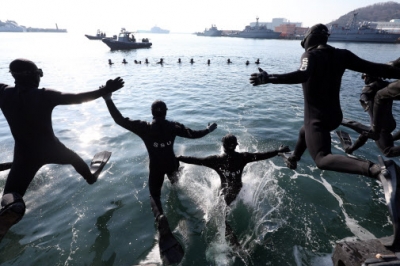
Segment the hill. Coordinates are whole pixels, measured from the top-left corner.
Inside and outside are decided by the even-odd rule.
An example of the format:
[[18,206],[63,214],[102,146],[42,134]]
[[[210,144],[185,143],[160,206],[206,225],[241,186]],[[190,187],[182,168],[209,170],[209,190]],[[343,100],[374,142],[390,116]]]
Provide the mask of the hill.
[[371,21],[375,22],[380,21],[389,21],[392,19],[400,19],[400,3],[391,1],[389,2],[379,3],[360,8],[352,11],[340,17],[336,20],[328,23],[327,25],[336,24],[345,26],[350,21],[353,16],[353,13],[356,12],[358,13],[357,17],[357,21],[361,22],[364,21]]

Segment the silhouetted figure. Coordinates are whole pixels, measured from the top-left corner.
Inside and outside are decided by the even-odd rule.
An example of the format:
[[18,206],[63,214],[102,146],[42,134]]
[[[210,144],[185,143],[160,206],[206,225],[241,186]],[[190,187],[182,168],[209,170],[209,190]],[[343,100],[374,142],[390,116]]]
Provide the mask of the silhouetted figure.
[[124,64],[128,63],[124,58],[122,62]]
[[[209,167],[217,172],[220,178],[221,183],[220,192],[223,196],[225,201],[228,206],[235,200],[242,187],[242,176],[244,167],[249,163],[257,161],[264,160],[277,156],[280,153],[288,152],[289,148],[286,146],[281,146],[276,150],[260,153],[236,152],[235,149],[238,144],[237,139],[233,134],[227,134],[222,138],[223,154],[219,155],[214,155],[202,158],[183,156],[178,156],[177,159],[181,162]],[[230,240],[232,244],[237,245],[238,243],[236,238],[230,226],[226,223],[226,237]]]
[[250,64],[248,60],[247,60],[245,64],[248,65]]
[[192,59],[190,59],[190,63],[193,64],[194,62],[194,60]]
[[210,59],[208,59],[207,62],[208,65],[210,65]]
[[178,61],[179,64],[181,64],[181,58],[179,58]]
[[145,64],[149,64],[149,62],[147,58],[145,60]]
[[164,62],[162,57],[158,63],[157,61],[157,64],[161,64],[161,66]]
[[230,59],[228,57],[227,62],[227,64],[231,64],[232,63]]
[[260,64],[260,60],[258,58],[255,62],[255,64]]
[[135,62],[133,63],[138,64],[138,61],[136,60],[133,61]]
[[114,64],[110,58],[108,61],[108,62],[111,67],[113,64]]
[[19,221],[25,213],[25,205],[23,197],[29,185],[40,168],[47,164],[53,164],[72,165],[77,172],[90,184],[95,183],[106,162],[93,160],[90,168],[81,157],[61,143],[54,133],[52,125],[51,115],[54,108],[59,105],[79,104],[85,102],[94,100],[104,95],[122,88],[124,84],[123,80],[119,77],[113,80],[108,80],[105,86],[93,91],[78,93],[66,93],[46,88],[38,89],[43,72],[31,61],[24,59],[16,59],[10,63],[9,69],[15,80],[15,88],[4,84],[0,84],[0,107],[8,123],[15,142],[13,162],[4,187],[0,213],[0,241],[11,226]]
[[[161,205],[161,190],[164,180],[165,174],[172,183],[178,182],[177,174],[180,162],[176,159],[173,148],[176,136],[194,139],[203,137],[213,131],[217,128],[217,124],[213,123],[203,130],[192,130],[179,123],[166,120],[167,108],[166,104],[162,101],[157,100],[152,104],[151,109],[153,117],[153,121],[149,122],[138,120],[132,120],[127,117],[123,117],[115,105],[109,93],[104,98],[110,113],[115,122],[122,127],[130,131],[140,137],[143,141],[147,149],[149,156],[149,184],[151,207],[157,223],[157,227],[161,237],[166,235],[171,231]],[[168,251],[172,246],[163,247],[160,243],[160,249],[161,253]]]

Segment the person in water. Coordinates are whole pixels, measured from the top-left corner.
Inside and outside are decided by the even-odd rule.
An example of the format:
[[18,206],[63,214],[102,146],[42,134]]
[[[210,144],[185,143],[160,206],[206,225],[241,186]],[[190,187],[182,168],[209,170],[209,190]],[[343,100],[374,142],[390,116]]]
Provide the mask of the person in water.
[[[383,102],[383,107],[381,113],[382,126],[381,127],[379,139],[375,141],[376,145],[386,157],[395,157],[400,155],[400,146],[394,146],[394,141],[400,139],[400,131],[392,135],[391,133],[396,129],[396,123],[392,111],[393,99],[389,99]],[[366,113],[368,112],[372,126],[374,104],[374,100],[377,93],[382,89],[388,86],[391,82],[386,81],[381,78],[372,76],[364,73],[362,75],[365,85],[360,96],[360,103]],[[345,149],[345,153],[351,154],[356,150],[364,145],[369,138],[364,134],[360,134],[358,138],[354,143],[354,144]],[[342,122],[342,125],[346,126],[355,130],[367,127],[356,121],[349,121],[347,122]]]
[[91,170],[81,157],[61,143],[54,133],[52,125],[51,115],[54,108],[59,105],[79,104],[96,99],[104,95],[122,88],[124,84],[123,80],[119,77],[113,80],[108,80],[105,86],[98,90],[80,93],[67,93],[45,88],[39,89],[39,84],[44,72],[31,61],[26,59],[16,59],[10,63],[9,69],[15,81],[15,86],[9,86],[5,84],[0,84],[0,108],[8,123],[15,142],[14,149],[14,156],[11,168],[4,187],[0,213],[0,241],[10,227],[22,219],[26,208],[23,198],[28,187],[37,172],[44,164],[69,164],[90,184],[96,182],[102,168],[95,172],[91,172]]
[[[288,152],[289,148],[286,146],[281,146],[276,150],[259,153],[250,153],[246,152],[240,153],[235,151],[237,144],[238,146],[237,138],[231,134],[227,134],[222,138],[223,154],[219,155],[214,155],[203,158],[199,158],[186,156],[178,156],[177,159],[181,162],[198,165],[206,166],[216,171],[220,178],[221,182],[221,188],[220,192],[223,196],[227,206],[230,206],[232,202],[236,199],[242,187],[242,175],[244,167],[249,163],[257,161],[264,160],[277,156],[280,153]],[[226,222],[226,237],[234,244],[238,243],[230,226]]]
[[123,117],[115,105],[112,99],[112,95],[108,93],[104,98],[109,111],[112,117],[117,124],[137,135],[142,139],[147,149],[149,156],[149,186],[151,207],[155,218],[160,235],[169,230],[169,226],[161,204],[161,190],[164,180],[165,174],[172,183],[177,182],[177,177],[179,165],[179,161],[176,159],[173,148],[175,139],[178,135],[180,137],[194,139],[203,137],[215,130],[217,126],[216,122],[210,125],[205,129],[201,130],[192,130],[179,123],[166,120],[167,108],[166,104],[162,101],[158,100],[153,103],[151,107],[151,111],[153,116],[153,121],[149,122],[138,120],[133,120]]
[[251,74],[250,83],[255,86],[268,83],[279,84],[295,84],[302,83],[304,98],[304,124],[300,130],[298,139],[293,154],[286,162],[291,169],[296,169],[297,163],[307,148],[317,167],[323,170],[330,170],[339,172],[364,175],[369,177],[378,178],[381,171],[380,166],[370,161],[357,159],[331,153],[331,140],[330,131],[334,130],[341,124],[343,117],[339,97],[341,81],[344,71],[347,69],[363,73],[373,73],[377,76],[385,78],[400,78],[400,69],[386,64],[380,64],[367,61],[360,58],[348,50],[335,48],[327,44],[329,32],[326,26],[318,23],[309,29],[301,43],[305,51],[301,57],[301,64],[298,70],[290,73],[282,74],[269,74],[260,68],[258,73]]

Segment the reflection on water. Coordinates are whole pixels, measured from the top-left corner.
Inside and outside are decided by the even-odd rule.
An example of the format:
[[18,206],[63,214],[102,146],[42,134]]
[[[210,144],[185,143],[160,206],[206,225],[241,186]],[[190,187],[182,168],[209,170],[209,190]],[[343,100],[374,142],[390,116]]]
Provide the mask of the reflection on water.
[[97,219],[96,226],[100,234],[96,238],[95,242],[90,248],[90,253],[95,252],[95,256],[93,260],[91,265],[102,265],[106,266],[109,265],[113,265],[116,257],[116,252],[113,252],[111,256],[107,259],[103,260],[103,256],[105,251],[109,248],[110,242],[110,232],[107,227],[107,223],[109,222],[112,217],[114,212],[122,207],[123,207],[122,201],[120,200],[110,203],[115,206],[111,209],[110,209]]

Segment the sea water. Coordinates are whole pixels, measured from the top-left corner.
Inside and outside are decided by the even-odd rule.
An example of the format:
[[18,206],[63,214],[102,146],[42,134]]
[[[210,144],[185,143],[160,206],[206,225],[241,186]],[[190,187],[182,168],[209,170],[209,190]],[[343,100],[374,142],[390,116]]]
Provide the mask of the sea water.
[[[239,144],[237,150],[243,152],[260,152],[277,149],[282,143],[293,149],[303,120],[303,99],[301,85],[266,85],[254,87],[249,83],[250,74],[256,72],[258,66],[270,73],[283,73],[296,70],[300,64],[300,57],[303,51],[298,40],[259,40],[221,37],[213,38],[184,34],[150,35],[137,36],[137,40],[147,36],[153,44],[152,48],[127,51],[112,51],[100,41],[90,41],[81,34],[67,33],[2,33],[0,37],[0,82],[12,85],[14,81],[8,71],[9,62],[17,58],[29,58],[45,71],[39,87],[53,88],[68,93],[77,93],[96,89],[110,79],[121,76],[126,85],[111,96],[124,117],[148,121],[152,119],[150,107],[156,98],[165,101],[168,107],[167,119],[177,121],[194,130],[203,129],[210,123],[216,122],[219,128],[201,139],[176,138],[175,154],[202,157],[222,153],[220,139],[227,133],[236,134]],[[281,158],[277,157],[247,165],[243,174],[243,188],[234,204],[227,209],[218,193],[220,181],[216,173],[208,168],[185,164],[178,184],[173,186],[166,178],[162,191],[162,202],[172,230],[184,246],[185,254],[182,265],[332,265],[331,255],[337,241],[349,239],[370,239],[390,235],[393,231],[380,184],[366,177],[319,170],[306,151],[296,171],[286,168]],[[39,170],[24,197],[27,207],[25,217],[8,232],[0,244],[0,265],[137,265],[151,263],[161,265],[153,216],[150,207],[148,187],[148,156],[144,145],[140,138],[115,124],[102,98],[84,104],[59,106],[53,111],[53,125],[56,136],[68,147],[75,150],[88,164],[95,153],[106,149],[114,153],[96,184],[89,185],[70,166],[46,165]],[[344,117],[366,123],[370,120],[357,101],[363,85],[360,73],[346,71],[343,77],[341,98]],[[348,49],[364,59],[384,63],[397,58],[400,54],[400,44],[385,44],[333,43],[335,47]],[[0,162],[12,161],[14,142],[4,116],[0,114]],[[238,252],[228,245],[224,237],[226,215],[242,246],[242,251]],[[380,153],[374,142],[370,141],[354,154],[358,157],[375,161]],[[336,135],[332,131],[332,153],[344,154]],[[4,189],[8,170],[0,173],[0,193]],[[394,103],[394,115],[398,121],[398,104]],[[358,134],[346,129],[355,140]],[[156,64],[161,58],[165,59],[163,65]],[[261,65],[253,64],[259,57]],[[110,67],[108,59],[115,63]],[[121,64],[124,58],[129,64]],[[227,65],[228,57],[233,63]],[[134,64],[135,59],[143,64]],[[150,63],[144,64],[146,57]],[[193,58],[195,64],[188,63]]]

